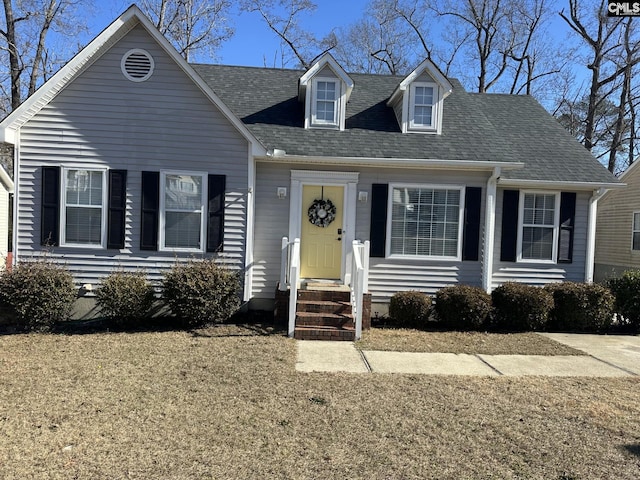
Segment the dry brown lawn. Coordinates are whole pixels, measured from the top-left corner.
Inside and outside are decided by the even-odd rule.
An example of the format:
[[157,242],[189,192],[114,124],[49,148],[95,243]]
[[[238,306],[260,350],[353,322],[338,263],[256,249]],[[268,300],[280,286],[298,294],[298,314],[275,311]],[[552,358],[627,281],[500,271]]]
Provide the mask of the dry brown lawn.
[[527,479],[636,479],[640,477],[640,382],[637,378],[617,379],[469,377],[367,374],[309,374],[295,372],[296,343],[278,334],[268,334],[258,328],[220,326],[192,332],[98,333],[83,335],[9,335],[0,337],[0,479]]
[[400,351],[405,352],[439,352],[469,354],[501,355],[506,354],[535,355],[584,355],[585,353],[531,332],[525,333],[495,333],[451,331],[423,331],[411,329],[379,328],[373,328],[363,332],[362,338],[357,344],[358,348],[365,350]]

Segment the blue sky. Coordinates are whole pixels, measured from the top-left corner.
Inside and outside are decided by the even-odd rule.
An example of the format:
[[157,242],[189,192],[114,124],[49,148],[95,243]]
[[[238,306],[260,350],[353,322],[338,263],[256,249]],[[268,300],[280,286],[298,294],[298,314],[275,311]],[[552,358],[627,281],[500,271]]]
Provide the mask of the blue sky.
[[[280,49],[280,44],[274,33],[270,31],[258,13],[246,13],[238,14],[234,11],[230,17],[235,33],[231,39],[224,43],[218,53],[217,63],[233,65],[262,66],[273,66],[274,57]],[[310,15],[305,15],[302,22],[303,28],[311,31],[321,37],[329,33],[332,29],[351,24],[359,19],[367,6],[369,0],[316,0],[317,9]],[[130,6],[132,0],[95,0],[95,14],[88,25],[90,29],[88,42],[107,26],[124,11]]]

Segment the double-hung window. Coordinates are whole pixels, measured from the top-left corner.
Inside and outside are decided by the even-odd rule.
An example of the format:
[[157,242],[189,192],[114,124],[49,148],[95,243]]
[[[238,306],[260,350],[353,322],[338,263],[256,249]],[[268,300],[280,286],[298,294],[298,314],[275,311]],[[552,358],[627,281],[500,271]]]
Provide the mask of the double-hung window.
[[105,210],[107,189],[106,184],[106,170],[66,168],[63,172],[63,189],[64,193],[62,215],[62,245],[104,246],[105,240],[106,217]]
[[636,251],[640,251],[640,212],[633,212],[632,237],[632,250]]
[[160,209],[161,213],[160,222],[160,243],[161,249],[172,250],[197,251],[204,251],[205,225],[205,209],[207,194],[207,177],[205,173],[183,172],[161,172],[160,183],[161,187],[160,198]]
[[559,208],[559,193],[521,192],[520,205],[520,243],[520,260],[527,261],[555,261],[557,254],[557,243]]
[[339,98],[339,85],[337,80],[327,79],[314,79],[313,83],[314,97],[312,100],[312,124],[319,126],[338,126]]
[[464,191],[462,187],[394,185],[391,190],[391,218],[388,236],[389,242],[389,251],[390,255],[417,256],[456,260],[461,258],[461,240],[464,197]]
[[433,84],[417,82],[411,85],[410,94],[410,120],[409,125],[411,129],[426,130],[431,130],[436,128],[436,117],[437,111],[436,107],[437,101],[437,86]]

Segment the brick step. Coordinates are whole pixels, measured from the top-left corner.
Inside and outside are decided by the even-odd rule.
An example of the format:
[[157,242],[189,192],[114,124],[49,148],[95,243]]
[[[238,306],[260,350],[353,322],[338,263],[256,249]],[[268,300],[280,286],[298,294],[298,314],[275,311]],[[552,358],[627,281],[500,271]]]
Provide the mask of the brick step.
[[340,328],[348,327],[351,328],[354,326],[354,319],[352,314],[343,314],[312,312],[297,312],[296,317],[296,326],[323,326],[321,327],[330,326]]
[[317,326],[313,327],[309,326],[296,326],[294,333],[294,338],[298,340],[316,340],[339,341],[355,341],[355,328],[349,328],[323,327]]
[[323,301],[346,302],[350,302],[351,296],[350,291],[322,290],[298,290],[297,299],[299,301]]
[[297,311],[300,312],[333,313],[338,314],[350,314],[352,310],[351,303],[346,301],[309,300],[298,300],[297,305]]

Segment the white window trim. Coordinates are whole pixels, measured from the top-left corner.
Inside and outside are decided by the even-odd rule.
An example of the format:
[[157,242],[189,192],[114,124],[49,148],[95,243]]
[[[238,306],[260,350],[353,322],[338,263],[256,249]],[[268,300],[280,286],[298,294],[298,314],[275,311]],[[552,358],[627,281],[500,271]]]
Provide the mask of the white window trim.
[[[316,77],[312,79],[311,117],[311,127],[330,128],[334,129],[340,127],[341,107],[341,102],[342,92],[340,79],[328,77]],[[317,85],[318,82],[334,83],[335,87],[336,96],[334,108],[334,121],[332,122],[317,119],[317,94],[318,90]]]
[[[160,200],[159,205],[160,209],[159,222],[159,251],[181,252],[204,253],[206,245],[206,226],[207,209],[208,187],[208,173],[199,171],[163,170],[160,173]],[[200,212],[201,216],[200,237],[200,248],[183,248],[167,247],[165,244],[165,217],[166,213],[165,206],[165,195],[166,175],[181,175],[200,176],[202,179],[201,207]]]
[[[438,84],[431,82],[413,82],[409,88],[408,117],[408,128],[411,131],[426,132],[435,132],[439,131],[441,99]],[[415,93],[416,87],[428,87],[433,88],[432,121],[431,125],[415,124],[414,120],[415,114]]]
[[634,229],[635,218],[636,214],[640,214],[640,211],[634,211],[632,212],[631,225],[631,232],[630,249],[632,253],[640,253],[640,249],[634,249],[633,246],[633,241],[634,233],[640,233],[640,225],[638,225],[638,229]]
[[[104,168],[75,166],[73,167],[63,167],[61,173],[61,190],[60,201],[61,205],[60,222],[60,247],[88,248],[92,249],[99,248],[106,248],[107,226],[108,190],[107,185],[108,169]],[[102,194],[101,217],[101,239],[100,243],[75,243],[66,241],[66,216],[67,204],[66,200],[67,174],[69,170],[81,170],[98,172],[102,172]]]
[[[385,258],[410,259],[419,259],[454,262],[462,261],[462,251],[464,223],[465,203],[465,192],[466,190],[464,185],[439,184],[420,184],[398,183],[390,183],[389,187],[387,203],[387,216],[386,235]],[[460,191],[459,215],[458,221],[457,256],[450,256],[412,255],[400,254],[391,254],[391,239],[393,208],[393,192],[394,188],[415,188],[426,189],[449,190],[456,190]]]
[[[518,220],[517,243],[517,263],[524,263],[547,264],[557,264],[558,248],[559,222],[560,212],[560,192],[537,190],[520,190]],[[524,208],[524,199],[526,194],[554,195],[555,197],[553,234],[552,247],[552,258],[548,260],[540,259],[526,259],[522,257],[523,226]]]

